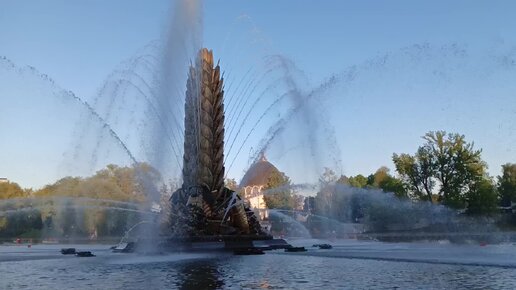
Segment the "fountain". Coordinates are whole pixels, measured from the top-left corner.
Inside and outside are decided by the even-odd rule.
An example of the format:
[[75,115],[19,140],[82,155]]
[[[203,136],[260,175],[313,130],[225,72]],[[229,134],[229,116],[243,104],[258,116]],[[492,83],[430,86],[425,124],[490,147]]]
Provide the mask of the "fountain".
[[[516,258],[514,229],[497,231],[495,218],[472,218],[440,205],[403,199],[379,189],[380,178],[364,188],[354,188],[342,174],[386,163],[391,152],[406,152],[411,136],[425,132],[424,128],[466,128],[483,142],[490,140],[499,154],[514,140],[511,118],[511,82],[516,66],[514,47],[502,55],[495,45],[487,55],[476,56],[470,49],[416,45],[369,59],[338,73],[314,87],[299,79],[295,66],[280,55],[265,60],[275,65],[272,73],[259,65],[249,68],[249,78],[239,70],[247,66],[230,54],[226,54],[237,66],[219,65],[209,49],[199,49],[204,38],[194,32],[203,25],[199,0],[176,0],[175,16],[163,45],[157,44],[155,53],[138,56],[134,69],[129,65],[107,81],[93,100],[49,85],[41,73],[19,70],[0,58],[0,93],[5,99],[0,123],[4,123],[0,174],[15,175],[17,165],[28,176],[33,175],[49,181],[47,171],[58,162],[45,151],[60,156],[73,168],[64,173],[83,176],[64,179],[56,190],[0,201],[0,239],[3,229],[17,229],[6,233],[0,253],[0,288],[61,288],[155,289],[166,288],[314,288],[343,289],[389,287],[418,288],[516,288]],[[139,11],[130,11],[130,5],[102,5],[94,15],[89,4],[79,8],[83,15],[106,16],[124,31],[106,45],[101,34],[82,33],[85,43],[61,38],[54,45],[55,33],[41,25],[40,9],[7,6],[5,16],[14,11],[21,22],[7,21],[5,45],[18,50],[13,57],[24,62],[24,53],[31,53],[29,59],[44,64],[60,64],[62,50],[47,49],[54,47],[94,48],[93,54],[81,54],[91,65],[103,55],[122,56],[125,50],[109,51],[110,47],[128,46],[124,36],[137,41],[138,31],[150,35],[138,18],[155,19],[146,14],[162,4],[138,5]],[[342,9],[319,4],[308,10],[296,4],[293,12],[265,22],[274,29],[283,22],[307,21],[301,15],[319,17],[320,26],[309,25],[305,35],[318,34],[316,39],[305,39],[328,52],[345,52],[326,60],[336,67],[376,51],[412,42],[414,37],[405,38],[398,28],[406,26],[402,19],[379,33],[398,35],[387,43],[374,41],[363,51],[356,51],[368,29],[378,30],[374,20],[386,21],[384,15],[361,13],[359,29],[345,30],[346,24],[334,25]],[[308,190],[291,183],[276,188],[269,178],[260,188],[261,198],[273,193],[318,194],[305,200],[304,206],[278,206],[270,202],[256,211],[266,211],[272,230],[278,235],[288,235],[290,243],[311,248],[293,247],[265,232],[237,192],[224,185],[225,177],[236,177],[244,169],[241,161],[249,150],[250,163],[265,153],[297,182],[316,182],[320,169],[327,165],[336,172]],[[444,42],[458,34],[481,42],[491,26],[503,26],[501,21],[483,21],[486,15],[477,12],[468,24],[468,16],[445,13],[422,20],[445,24],[453,29],[445,38],[428,24],[423,28],[432,41]],[[142,252],[234,250],[238,254],[261,254],[262,249],[284,247],[295,253],[274,253],[255,259],[208,254],[175,253],[156,256],[111,254],[105,243],[116,243],[124,235],[119,252]],[[77,24],[69,18],[79,18],[98,32],[100,16],[93,21],[60,3],[44,12],[45,18],[68,20],[67,36]],[[234,11],[217,3],[209,6],[207,43],[222,40],[223,25],[210,19],[227,20]],[[25,42],[36,43],[25,35],[26,23],[36,24],[52,34],[37,36],[45,41],[32,49],[51,53],[42,61],[31,49],[19,49]],[[316,78],[325,60],[318,51],[303,53],[312,47],[289,43],[301,56],[315,55],[302,61],[315,71],[309,78]],[[93,78],[89,66],[71,63],[62,72],[74,70],[80,80]],[[237,51],[258,58],[259,53],[241,47],[245,41],[231,39]],[[65,103],[63,113],[49,114],[44,110],[53,107],[52,99]],[[113,162],[103,174],[87,177],[86,173]],[[234,92],[221,67],[236,75]],[[125,15],[140,30],[125,25],[117,11]],[[64,131],[81,114],[76,131]],[[62,253],[98,258],[76,259],[57,251],[64,246]],[[34,236],[42,236],[25,247],[22,241]],[[410,21],[421,7],[405,13]],[[506,29],[500,32],[505,41],[511,42]],[[19,95],[16,87],[28,87],[29,91]],[[282,10],[277,5],[257,10]],[[71,143],[73,154],[61,149]],[[450,16],[459,19],[460,25],[446,19]],[[445,7],[427,7],[430,13]],[[332,35],[326,47],[323,35]],[[69,134],[80,141],[67,142]],[[70,185],[80,183],[81,191]],[[23,124],[29,138],[22,135]],[[84,37],[95,36],[91,43]],[[341,157],[346,167],[339,167]]]
[[194,67],[190,66],[185,102],[185,130],[183,168],[183,183],[181,188],[174,192],[171,198],[171,213],[170,218],[171,234],[167,241],[167,245],[173,245],[219,241],[224,248],[229,249],[248,247],[254,247],[253,241],[269,241],[265,244],[289,246],[284,240],[275,240],[262,229],[258,220],[253,211],[248,208],[238,194],[224,186],[225,169],[224,164],[224,126],[223,79],[221,75],[219,65],[214,64],[212,51],[204,48],[199,51]]

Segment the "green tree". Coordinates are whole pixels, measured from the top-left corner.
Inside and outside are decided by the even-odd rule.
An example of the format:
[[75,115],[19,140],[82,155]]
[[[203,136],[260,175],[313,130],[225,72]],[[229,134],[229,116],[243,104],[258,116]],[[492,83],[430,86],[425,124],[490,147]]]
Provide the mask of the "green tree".
[[0,236],[2,236],[2,234],[6,229],[8,224],[8,220],[7,216],[0,216]]
[[495,187],[490,179],[482,178],[472,184],[469,190],[466,195],[467,209],[466,213],[473,215],[483,215],[495,213],[497,210],[498,200],[497,193]]
[[393,161],[404,185],[408,189],[412,196],[422,200],[433,201],[432,192],[435,182],[433,178],[435,170],[428,151],[420,147],[414,157],[408,154],[403,154],[399,155],[395,154],[393,156]]
[[132,167],[121,167],[111,164],[104,169],[98,171],[92,176],[84,178],[78,177],[65,177],[52,184],[34,192],[34,195],[44,197],[53,196],[82,197],[139,202],[144,201],[151,192],[159,193],[158,186],[160,178],[156,170],[144,163],[141,163]]
[[481,150],[474,150],[474,143],[466,143],[464,135],[454,134],[447,134],[444,131],[428,132],[424,137],[427,142],[424,146],[430,151],[433,156],[435,165],[436,177],[440,184],[439,192],[438,193],[440,198],[444,203],[455,207],[459,207],[463,206],[462,198],[466,192],[470,189],[474,182],[480,179],[485,175],[487,165],[481,159]]
[[336,183],[346,185],[350,186],[349,179],[347,176],[343,175],[342,175],[338,178],[340,179],[337,179]]
[[516,163],[510,164],[512,163],[508,163],[502,166],[502,175],[498,177],[498,182],[497,186],[500,199],[501,205],[506,207],[511,205],[512,202],[516,202]]
[[386,192],[394,193],[397,197],[402,198],[407,197],[407,193],[401,181],[390,174],[390,169],[382,165],[375,173],[369,176],[372,178],[368,178],[368,184],[370,187],[382,189],[385,193]]
[[291,189],[291,182],[289,177],[284,174],[286,173],[273,171],[269,177],[267,183],[263,189],[266,193],[264,196],[264,200],[268,208],[275,209],[288,209],[290,210],[296,207],[296,199]]
[[[41,197],[52,197],[56,196],[78,198],[91,198],[99,200],[109,200],[133,202],[142,202],[151,197],[157,202],[162,195],[159,188],[161,177],[156,170],[144,162],[130,167],[122,167],[111,164],[100,170],[90,177],[65,177],[52,184],[34,192],[34,196]],[[65,204],[54,204],[52,200],[43,208],[42,217],[45,229],[53,234],[61,234],[67,236],[82,236],[96,233],[100,236],[117,235],[125,230],[128,223],[134,223],[136,214],[105,208],[91,208],[88,200],[65,199]],[[100,204],[109,207],[111,203],[107,201]],[[169,191],[167,187],[162,186],[161,190]]]
[[438,196],[439,201],[450,206],[459,208],[464,206],[466,201],[466,194],[475,184],[480,179],[485,178],[486,173],[486,164],[481,159],[481,150],[475,150],[473,143],[469,143],[465,141],[465,136],[457,134],[448,134],[444,131],[428,132],[423,138],[426,142],[418,148],[417,153],[413,156],[407,154],[393,155],[393,161],[406,187],[410,189],[412,195],[421,199],[434,201],[433,197],[434,191],[434,186],[438,186],[435,192]]
[[348,181],[350,186],[360,188],[364,188],[366,187],[368,182],[368,178],[364,177],[364,176],[360,174],[358,175],[349,177]]
[[323,172],[319,178],[319,185],[320,189],[316,196],[315,201],[311,206],[315,209],[314,212],[319,214],[323,213],[326,215],[330,215],[335,208],[334,201],[334,191],[332,185],[333,184],[338,181],[338,178],[333,170],[329,168],[325,167]]
[[41,214],[39,210],[35,209],[31,209],[29,210],[19,211],[9,214],[4,217],[0,217],[0,237],[7,237],[11,238],[16,237],[39,238],[39,231],[42,229],[43,225],[41,218]]
[[63,209],[60,213],[60,215],[58,219],[58,222],[62,231],[62,234],[67,237],[76,234],[77,228],[78,230],[77,215],[76,210],[73,203],[71,201],[67,201],[64,205]]
[[0,183],[0,199],[4,199],[17,198],[26,197],[27,195],[25,191],[16,183],[12,182],[4,182]]
[[407,197],[407,192],[402,181],[398,179],[390,174],[390,169],[382,165],[374,174],[370,174],[367,178],[362,175],[358,175],[354,177],[349,178],[348,181],[349,185],[360,188],[376,188],[381,189],[385,192],[393,193],[398,197],[403,198]]
[[379,189],[380,188],[385,192],[390,192],[392,193],[399,198],[407,198],[408,196],[406,189],[401,180],[398,179],[391,176],[388,176],[388,177],[381,181],[379,185]]
[[[25,210],[30,207],[30,200],[13,201],[4,205],[11,209],[25,208],[17,213],[0,217],[0,236],[7,237],[43,230],[48,237],[53,237],[57,235],[72,236],[83,236],[96,233],[100,236],[117,235],[122,234],[129,224],[134,224],[139,219],[139,215],[135,213],[124,211],[120,207],[135,209],[137,206],[123,205],[112,207],[110,200],[138,203],[147,200],[151,197],[153,201],[158,201],[161,196],[163,202],[168,205],[168,197],[162,194],[177,188],[176,184],[170,184],[170,189],[162,185],[161,192],[157,187],[162,184],[160,173],[146,163],[141,163],[128,167],[123,167],[111,164],[100,170],[90,177],[65,177],[36,191],[21,189],[17,183],[0,183],[0,199],[32,196],[39,197],[67,197],[56,199],[45,199],[44,205],[38,206],[38,212]],[[97,199],[93,204],[90,199]]]
[[386,182],[389,178],[393,178],[392,177],[389,172],[391,171],[387,168],[388,167],[382,166],[373,174],[371,175],[372,177],[372,181],[368,183],[375,188],[381,188],[381,184]]

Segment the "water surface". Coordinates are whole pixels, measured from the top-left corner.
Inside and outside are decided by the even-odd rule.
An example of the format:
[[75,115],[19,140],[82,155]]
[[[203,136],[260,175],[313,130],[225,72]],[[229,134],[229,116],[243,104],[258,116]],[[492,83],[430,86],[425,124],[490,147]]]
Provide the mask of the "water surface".
[[[312,240],[290,240],[295,246],[307,246],[308,251],[303,253],[286,253],[282,251],[271,251],[259,256],[235,256],[230,254],[188,253],[149,256],[134,254],[112,254],[105,245],[35,245],[29,248],[24,245],[0,246],[0,289],[390,289],[516,289],[516,246],[511,244],[499,245],[456,245],[445,243],[391,243],[348,241],[331,242],[335,247],[329,251],[311,247],[312,243],[329,242]],[[90,258],[81,258],[59,255],[59,248],[71,246],[79,249],[92,251],[98,256]]]

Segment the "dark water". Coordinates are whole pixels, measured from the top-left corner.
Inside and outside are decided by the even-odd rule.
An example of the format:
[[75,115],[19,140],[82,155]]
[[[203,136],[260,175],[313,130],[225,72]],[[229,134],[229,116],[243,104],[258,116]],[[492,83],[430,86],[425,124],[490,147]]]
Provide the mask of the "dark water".
[[398,289],[516,289],[516,246],[512,245],[455,245],[434,243],[394,244],[371,242],[343,241],[335,242],[333,250],[322,250],[310,247],[312,243],[321,241],[295,240],[292,244],[306,246],[310,251],[303,253],[287,253],[280,251],[272,251],[260,256],[235,256],[227,254],[176,254],[157,256],[147,256],[132,254],[115,254],[108,251],[106,246],[76,245],[78,249],[92,250],[98,257],[81,258],[58,255],[59,245],[37,245],[30,248],[23,246],[0,246],[0,289]]

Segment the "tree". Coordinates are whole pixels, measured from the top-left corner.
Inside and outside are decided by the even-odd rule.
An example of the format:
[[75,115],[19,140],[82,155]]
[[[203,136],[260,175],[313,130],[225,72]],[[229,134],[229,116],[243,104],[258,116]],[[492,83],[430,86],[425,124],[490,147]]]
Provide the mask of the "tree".
[[[159,172],[146,163],[140,163],[129,167],[122,167],[111,164],[100,170],[90,177],[65,177],[34,192],[30,189],[24,190],[16,183],[0,183],[0,199],[32,196],[39,197],[70,197],[72,198],[45,199],[44,204],[38,207],[38,211],[29,211],[25,210],[4,216],[0,216],[0,236],[11,237],[21,234],[37,232],[44,227],[46,235],[53,236],[60,234],[67,236],[83,236],[87,234],[97,233],[104,236],[123,233],[129,224],[134,224],[139,217],[136,213],[124,211],[124,209],[136,209],[137,204],[131,206],[131,202],[137,203],[147,200],[157,201],[161,198],[164,205],[168,205],[168,197],[163,193],[169,193],[177,188],[177,183],[170,183],[170,189],[163,185],[160,192],[159,188],[161,177]],[[25,209],[31,207],[29,198],[27,201],[13,202],[12,209],[21,208]],[[130,202],[125,205],[121,204],[111,207],[111,201],[119,201]],[[89,199],[98,199],[93,203]]]
[[385,181],[391,177],[389,173],[390,171],[387,167],[383,166],[381,166],[374,174],[370,175],[372,177],[370,182],[368,182],[369,185],[376,188],[380,188],[381,186],[379,185],[385,182]]
[[399,198],[406,198],[408,197],[407,192],[401,180],[398,179],[389,175],[386,178],[381,181],[380,181],[378,186],[385,192],[390,192],[392,193]]
[[354,177],[350,177],[347,181],[350,186],[361,188],[376,188],[381,189],[385,192],[393,193],[398,197],[402,198],[407,197],[407,192],[401,180],[398,179],[390,174],[390,169],[382,165],[374,174],[370,174],[367,178],[362,175],[358,175]]
[[481,159],[481,150],[474,150],[474,144],[465,142],[465,135],[453,134],[447,134],[444,131],[428,132],[423,138],[427,141],[424,146],[432,155],[435,168],[436,178],[440,184],[438,195],[443,202],[451,206],[458,207],[462,206],[462,196],[469,190],[473,183],[483,177],[487,166]]
[[511,205],[512,202],[516,202],[516,163],[510,164],[512,163],[508,163],[502,166],[502,175],[498,177],[498,187],[497,185],[501,205],[506,207]]
[[368,179],[362,175],[360,174],[358,175],[349,177],[348,181],[350,186],[359,188],[363,188],[367,186]]
[[491,180],[486,178],[482,178],[471,185],[470,189],[466,195],[467,209],[466,213],[473,215],[482,215],[491,214],[497,211],[498,200],[496,191],[494,186]]
[[400,154],[402,155],[393,154],[393,161],[402,181],[406,188],[408,188],[412,196],[422,200],[432,201],[432,191],[435,183],[433,179],[434,171],[433,163],[430,162],[430,157],[428,153],[425,149],[420,148],[414,157],[408,154]]
[[72,202],[71,201],[67,201],[64,206],[64,209],[62,210],[58,219],[59,219],[60,226],[62,230],[62,234],[66,237],[68,237],[75,234],[77,229],[79,228],[79,226],[77,220],[77,213],[75,208]]
[[158,182],[160,179],[159,173],[147,164],[140,163],[132,167],[121,167],[111,164],[106,166],[106,168],[98,171],[92,176],[84,178],[78,177],[65,177],[52,184],[34,192],[34,196],[54,196],[83,197],[127,201],[143,201],[149,195],[155,194],[159,197]]
[[18,198],[27,196],[26,192],[16,183],[12,182],[4,182],[0,183],[0,199]]
[[288,209],[290,210],[296,208],[296,200],[292,192],[291,187],[291,183],[290,178],[285,175],[285,173],[277,171],[273,171],[270,175],[264,189],[266,193],[264,196],[264,200],[266,204],[267,208],[274,209]]
[[[480,179],[485,178],[486,164],[481,159],[481,150],[474,150],[474,143],[466,143],[464,135],[454,134],[448,134],[444,131],[428,132],[423,138],[426,142],[419,147],[415,155],[401,154],[402,155],[393,154],[393,162],[405,185],[410,191],[412,195],[420,199],[434,201],[433,194],[437,194],[438,200],[447,205],[458,208],[463,207],[466,201],[466,194]],[[436,185],[438,191],[433,191]]]
[[39,231],[42,229],[43,225],[40,212],[37,208],[24,211],[19,211],[0,217],[0,237],[10,237],[8,238],[23,236],[33,238],[39,238]]
[[334,192],[332,188],[335,183],[339,182],[339,179],[333,170],[325,166],[323,172],[319,178],[319,185],[320,189],[316,196],[312,205],[314,212],[320,213],[324,213],[329,215],[333,208],[332,205],[334,198]]
[[349,179],[347,176],[344,175],[341,175],[337,181],[335,182],[337,183],[350,186]]
[[327,167],[324,167],[324,171],[319,178],[319,183],[321,187],[321,188],[327,186],[327,185],[337,181],[338,179],[338,178],[334,171],[331,169]]

